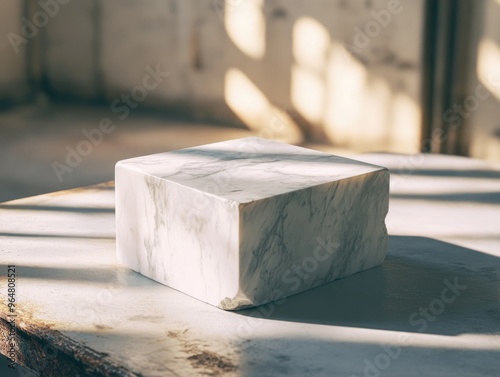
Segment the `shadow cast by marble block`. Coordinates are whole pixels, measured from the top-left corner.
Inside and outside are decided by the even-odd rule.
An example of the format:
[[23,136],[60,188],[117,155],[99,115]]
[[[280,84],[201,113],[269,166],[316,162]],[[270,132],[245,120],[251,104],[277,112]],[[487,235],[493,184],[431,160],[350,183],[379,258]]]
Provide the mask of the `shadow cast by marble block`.
[[483,333],[500,332],[500,258],[430,238],[407,236],[391,236],[388,255],[383,265],[287,298],[281,302],[267,304],[260,307],[238,311],[239,315],[275,320],[401,331],[449,335],[457,335],[465,333]]

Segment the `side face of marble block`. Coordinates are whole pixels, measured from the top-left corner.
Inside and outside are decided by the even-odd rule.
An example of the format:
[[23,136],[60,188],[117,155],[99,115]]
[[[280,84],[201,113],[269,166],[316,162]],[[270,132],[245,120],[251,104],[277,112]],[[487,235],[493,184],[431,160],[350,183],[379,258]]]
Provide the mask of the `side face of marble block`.
[[245,138],[121,161],[115,169],[116,189],[117,252],[122,263],[148,277],[222,309],[235,310],[280,299],[381,264],[384,260],[387,248],[387,233],[384,220],[388,210],[389,174],[385,168],[302,148],[256,138]]

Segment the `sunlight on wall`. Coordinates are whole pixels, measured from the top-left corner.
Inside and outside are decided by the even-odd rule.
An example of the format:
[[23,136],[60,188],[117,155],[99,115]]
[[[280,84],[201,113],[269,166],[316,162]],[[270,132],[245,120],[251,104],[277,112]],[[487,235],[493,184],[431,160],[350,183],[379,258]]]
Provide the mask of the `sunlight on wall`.
[[500,48],[494,40],[487,38],[481,40],[479,45],[477,69],[477,73],[480,81],[497,99],[500,99]]
[[328,30],[314,18],[302,17],[295,22],[293,30],[293,51],[294,63],[291,73],[291,99],[296,110],[311,124],[323,130],[325,135],[334,145],[360,148],[368,150],[375,149],[379,150],[386,149],[405,152],[418,152],[420,132],[420,111],[416,103],[407,95],[393,91],[387,81],[372,72],[346,49],[343,44],[331,39]]
[[331,141],[341,145],[359,138],[363,138],[363,130],[371,125],[363,123],[364,101],[367,76],[366,70],[363,65],[350,55],[341,44],[334,42],[331,47],[332,47],[327,67],[327,74],[328,96],[325,117],[324,116],[325,128],[325,132]]
[[319,124],[321,120],[324,109],[325,88],[323,78],[315,74],[309,70],[300,66],[294,65],[292,68],[291,97],[293,105],[308,122],[315,124]]
[[261,59],[265,53],[265,20],[262,11],[263,0],[247,0],[243,1],[225,0],[224,22],[228,35],[232,41],[240,50],[253,59]]
[[416,153],[419,149],[421,114],[420,110],[416,103],[407,95],[403,93],[396,93],[394,96],[392,106],[392,117],[391,122],[392,126],[390,133],[393,145],[397,146],[394,150],[406,153]]
[[303,67],[310,69],[318,73],[323,71],[325,59],[329,50],[330,38],[329,34],[324,26],[314,19],[307,17],[303,17],[298,19],[294,25],[293,32],[293,53],[296,63]]
[[272,105],[266,97],[259,89],[244,73],[237,69],[233,68],[227,71],[225,78],[225,98],[226,102],[231,109],[251,130],[256,132],[257,136],[284,141],[291,143],[300,143],[302,140],[302,132],[298,126],[287,113]]
[[293,31],[293,55],[296,63],[292,66],[291,89],[291,99],[294,106],[302,115],[305,119],[314,124],[319,124],[322,119],[325,104],[324,65],[325,57],[328,51],[330,39],[328,32],[322,25],[312,18],[304,17],[296,21]]

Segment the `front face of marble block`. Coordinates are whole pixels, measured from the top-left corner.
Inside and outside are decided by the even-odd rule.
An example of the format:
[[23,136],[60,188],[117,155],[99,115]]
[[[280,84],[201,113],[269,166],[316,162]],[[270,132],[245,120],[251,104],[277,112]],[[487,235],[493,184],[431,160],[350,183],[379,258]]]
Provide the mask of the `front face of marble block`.
[[120,161],[115,169],[116,191],[117,252],[122,263],[148,277],[222,309],[235,310],[280,299],[381,264],[384,260],[387,248],[387,234],[384,221],[388,210],[389,174],[385,168],[306,149],[257,138],[246,138]]

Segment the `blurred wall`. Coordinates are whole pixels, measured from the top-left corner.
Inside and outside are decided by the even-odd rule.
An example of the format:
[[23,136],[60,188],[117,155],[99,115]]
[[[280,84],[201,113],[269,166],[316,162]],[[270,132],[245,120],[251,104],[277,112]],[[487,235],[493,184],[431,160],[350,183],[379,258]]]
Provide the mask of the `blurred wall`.
[[[189,118],[250,127],[266,137],[275,137],[284,132],[295,135],[298,142],[304,137],[347,147],[412,152],[419,150],[421,125],[422,39],[424,24],[424,0],[187,0],[40,0],[54,4],[48,25],[41,27],[39,76],[45,90],[55,97],[103,101],[120,115],[126,116],[126,107],[154,107]],[[153,71],[158,85],[152,90],[143,91],[145,77]],[[31,0],[31,20],[41,6],[39,1]]]
[[23,14],[23,8],[24,2],[21,0],[10,0],[3,2],[1,6],[0,25],[0,104],[14,104],[25,100],[28,94],[27,57],[27,52],[23,43],[19,49],[14,49],[12,43],[17,46],[16,36],[12,33],[19,35],[22,25],[21,18]]
[[[102,36],[100,29],[99,9],[97,0],[72,0],[66,4],[58,4],[56,9],[54,5],[54,15],[43,29],[42,48],[42,62],[43,76],[46,88],[55,94],[68,98],[73,98],[87,100],[98,100],[100,95],[100,61],[99,40]],[[32,10],[32,16],[36,9],[36,5]]]
[[478,0],[474,2],[473,33],[472,37],[471,62],[468,79],[468,89],[465,97],[456,105],[460,106],[456,122],[460,127],[463,123],[466,130],[464,143],[469,145],[469,152],[471,156],[500,162],[500,0]]

